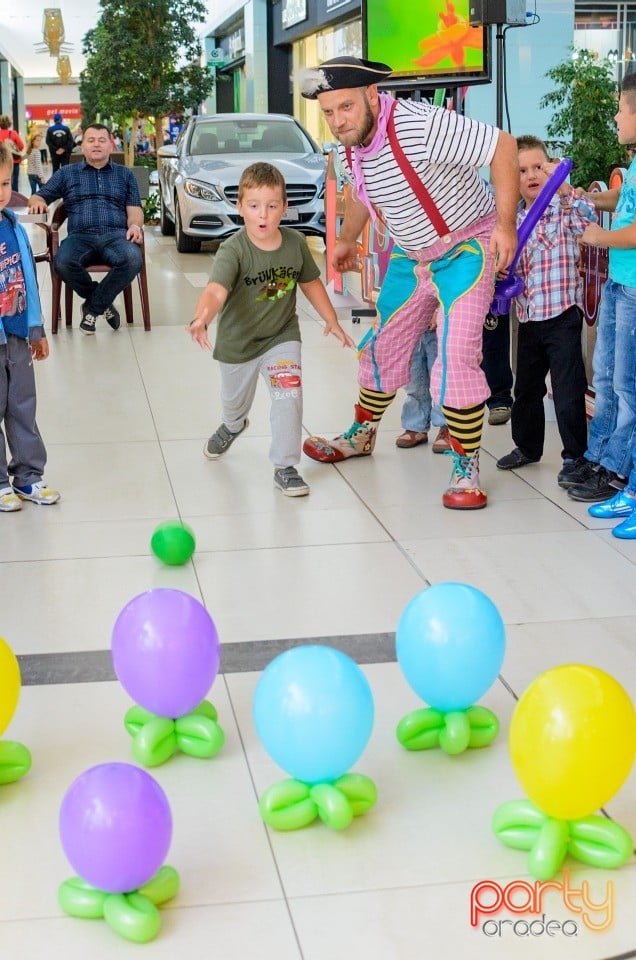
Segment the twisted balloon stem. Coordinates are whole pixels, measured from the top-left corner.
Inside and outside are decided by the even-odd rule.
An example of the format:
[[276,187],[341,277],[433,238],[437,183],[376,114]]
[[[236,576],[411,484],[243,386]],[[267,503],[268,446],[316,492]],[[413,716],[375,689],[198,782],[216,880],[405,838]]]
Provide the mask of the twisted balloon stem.
[[602,816],[590,815],[570,820],[555,818],[546,814],[529,799],[507,801],[495,810],[492,824],[493,832],[508,847],[529,852],[528,865],[529,872],[539,880],[549,880],[560,869],[568,854],[578,860],[597,867],[611,869],[619,867],[630,859],[634,845],[628,832],[620,825]]
[[62,909],[72,917],[87,919],[104,919],[113,930],[126,939],[139,943],[149,942],[158,934],[161,924],[158,906],[173,898],[179,890],[180,880],[178,872],[165,864],[149,882],[137,890],[124,893],[110,893],[96,888],[77,876],[61,883],[58,892],[58,900]]
[[294,779],[285,780],[268,788],[258,804],[264,822],[274,829],[288,831],[303,828],[318,818],[333,829],[340,830],[346,828],[354,818],[367,812],[377,802],[377,789],[372,779],[360,774],[348,773],[333,781],[311,784]]
[[440,748],[450,755],[455,755],[463,752],[467,749],[480,748],[490,745],[497,736],[499,729],[499,722],[495,714],[486,707],[474,705],[466,709],[446,712],[432,708],[422,708],[408,714],[399,722],[396,733],[398,741],[407,749],[413,751]]
[[137,705],[128,710],[124,719],[125,727],[133,739],[133,752],[136,759],[145,766],[156,766],[168,760],[178,749],[187,754],[199,758],[207,758],[215,755],[224,744],[224,733],[217,721],[219,715],[214,707],[209,701],[205,700],[191,712],[175,719],[156,715]]

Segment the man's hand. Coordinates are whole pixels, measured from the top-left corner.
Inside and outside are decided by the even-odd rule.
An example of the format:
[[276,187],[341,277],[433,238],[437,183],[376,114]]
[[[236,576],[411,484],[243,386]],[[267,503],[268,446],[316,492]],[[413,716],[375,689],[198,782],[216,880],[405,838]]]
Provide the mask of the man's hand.
[[48,207],[46,203],[39,194],[34,194],[29,198],[28,205],[30,211],[34,213],[48,213]]
[[496,224],[493,230],[490,245],[490,251],[495,254],[496,261],[495,266],[498,272],[506,269],[512,261],[517,248],[517,233],[514,225],[506,225]]
[[49,346],[47,338],[44,337],[38,341],[35,341],[30,344],[33,359],[37,361],[46,359],[49,355]]
[[142,227],[137,224],[133,224],[128,227],[126,235],[126,239],[131,241],[139,245],[143,245],[144,241],[144,236]]
[[199,316],[192,320],[186,329],[193,341],[199,345],[202,349],[212,351],[213,347],[208,337],[207,331],[208,325],[204,316]]
[[358,244],[354,241],[349,241],[339,240],[335,246],[332,261],[332,266],[339,272],[343,272],[351,270],[359,270],[360,266]]

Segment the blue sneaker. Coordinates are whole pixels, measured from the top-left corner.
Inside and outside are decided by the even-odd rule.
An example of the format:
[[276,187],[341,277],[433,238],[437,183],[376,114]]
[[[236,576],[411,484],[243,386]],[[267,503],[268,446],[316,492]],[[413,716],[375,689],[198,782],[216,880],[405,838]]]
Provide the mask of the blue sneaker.
[[13,488],[18,497],[22,500],[27,500],[42,505],[47,505],[55,503],[60,500],[60,493],[46,485],[44,481],[40,481],[23,487],[20,487],[14,484]]
[[603,502],[594,504],[588,508],[589,515],[595,518],[604,519],[612,519],[629,517],[636,509],[636,498],[629,495],[623,491],[619,491],[610,499]]
[[612,529],[612,535],[620,539],[636,539],[636,509],[634,509],[631,515],[621,523]]

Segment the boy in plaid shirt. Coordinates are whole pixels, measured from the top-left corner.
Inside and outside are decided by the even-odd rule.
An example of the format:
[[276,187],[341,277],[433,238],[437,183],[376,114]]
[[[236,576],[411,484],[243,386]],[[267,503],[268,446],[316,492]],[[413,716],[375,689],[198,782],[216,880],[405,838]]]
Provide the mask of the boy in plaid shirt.
[[[562,443],[563,468],[558,475],[559,486],[566,488],[575,483],[587,444],[587,424],[585,406],[587,382],[582,353],[582,280],[578,270],[580,258],[578,240],[588,224],[596,219],[593,204],[586,197],[578,197],[570,184],[564,183],[560,187],[529,238],[519,261],[519,274],[525,283],[523,293],[514,301],[519,324],[516,377],[511,423],[515,448],[496,463],[501,470],[516,469],[540,460],[543,452],[545,425],[543,399],[547,391],[546,376],[550,373],[557,423]],[[533,136],[518,137],[521,200],[517,222],[519,226],[557,164],[549,160],[544,142]]]

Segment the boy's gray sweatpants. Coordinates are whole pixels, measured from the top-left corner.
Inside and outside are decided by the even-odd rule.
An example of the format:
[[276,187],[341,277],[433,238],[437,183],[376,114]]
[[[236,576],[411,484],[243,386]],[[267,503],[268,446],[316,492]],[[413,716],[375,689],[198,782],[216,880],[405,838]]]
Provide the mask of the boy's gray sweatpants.
[[223,422],[232,433],[240,431],[252,406],[259,374],[263,377],[269,391],[271,403],[270,420],[272,439],[269,456],[275,467],[294,466],[300,462],[302,431],[302,391],[301,346],[300,341],[290,341],[275,346],[262,355],[246,362],[236,364],[220,363],[222,416]]
[[[8,334],[6,344],[0,345],[0,488],[8,486],[10,475],[18,487],[27,486],[42,479],[47,458],[46,450],[36,423],[36,391],[31,348],[27,340]],[[8,464],[5,436],[12,455],[12,460]]]

